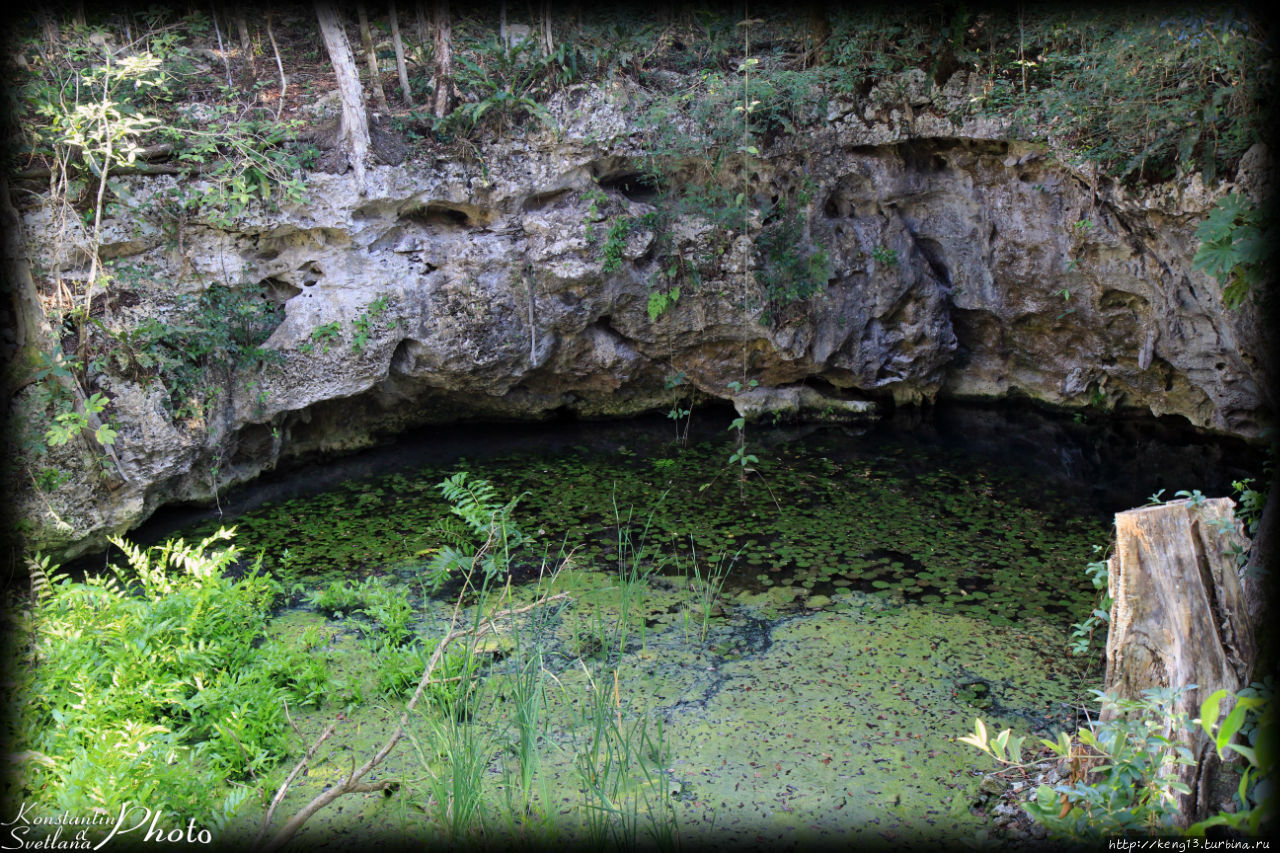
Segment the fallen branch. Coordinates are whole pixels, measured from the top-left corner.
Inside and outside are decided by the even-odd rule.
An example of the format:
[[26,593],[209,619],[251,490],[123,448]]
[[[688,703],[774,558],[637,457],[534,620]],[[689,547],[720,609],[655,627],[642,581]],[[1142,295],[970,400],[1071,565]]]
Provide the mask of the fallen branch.
[[[287,843],[311,816],[344,794],[394,790],[392,782],[368,783],[360,781],[386,758],[405,735],[409,718],[427,687],[440,682],[431,678],[451,642],[469,636],[475,641],[496,629],[498,620],[511,618],[568,597],[567,592],[543,596],[530,604],[499,611],[481,619],[472,627],[456,629],[458,617],[462,607],[462,596],[467,591],[465,585],[452,612],[448,632],[436,647],[425,666],[416,689],[404,709],[396,729],[377,753],[357,769],[353,769],[341,783],[321,792],[289,819],[262,850],[268,852],[277,850]],[[303,759],[281,786],[274,798],[255,844],[262,838],[274,810],[305,763],[336,726],[336,721],[308,750]],[[498,603],[502,602],[509,591],[509,584]]]

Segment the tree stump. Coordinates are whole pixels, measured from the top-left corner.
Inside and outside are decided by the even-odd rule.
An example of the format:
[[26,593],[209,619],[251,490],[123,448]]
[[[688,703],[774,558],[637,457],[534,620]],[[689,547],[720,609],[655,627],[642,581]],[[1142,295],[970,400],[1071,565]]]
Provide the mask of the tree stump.
[[[1176,709],[1196,719],[1202,699],[1221,688],[1233,693],[1248,685],[1257,653],[1249,610],[1250,580],[1242,580],[1232,546],[1247,547],[1247,539],[1233,512],[1234,502],[1226,497],[1199,501],[1183,500],[1121,512],[1115,516],[1116,549],[1109,561],[1109,592],[1113,599],[1107,643],[1106,692],[1137,700],[1145,688],[1197,686],[1183,695]],[[1189,748],[1197,764],[1178,768],[1179,778],[1190,788],[1191,794],[1178,796],[1183,821],[1199,820],[1215,807],[1210,791],[1220,765],[1215,750],[1202,729],[1182,732],[1182,743]]]

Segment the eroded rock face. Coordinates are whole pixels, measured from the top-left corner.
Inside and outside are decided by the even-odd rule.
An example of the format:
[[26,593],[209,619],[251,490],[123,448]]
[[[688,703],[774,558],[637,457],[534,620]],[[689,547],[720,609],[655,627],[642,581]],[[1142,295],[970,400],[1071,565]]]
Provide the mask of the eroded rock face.
[[[1004,140],[990,120],[959,126],[940,116],[947,101],[965,96],[963,79],[943,88],[897,87],[915,95],[895,107],[874,90],[864,104],[833,105],[825,127],[765,149],[753,186],[760,199],[811,186],[805,229],[830,260],[826,288],[765,325],[760,268],[750,241],[693,216],[675,220],[668,239],[686,258],[711,252],[714,263],[654,321],[647,310],[658,266],[655,233],[640,226],[627,233],[618,268],[606,273],[602,248],[612,223],[654,210],[661,197],[639,179],[642,161],[622,103],[597,90],[576,90],[553,102],[559,133],[486,147],[482,163],[436,162],[373,167],[363,196],[350,175],[310,175],[305,205],[250,211],[225,228],[187,224],[179,252],[155,221],[135,212],[108,223],[108,255],[132,259],[149,273],[131,286],[141,298],[138,315],[216,282],[261,286],[263,297],[283,304],[283,319],[266,344],[281,360],[242,371],[213,396],[206,418],[175,423],[163,409],[164,389],[107,377],[126,482],[110,489],[67,449],[50,458],[73,472],[73,481],[50,494],[26,493],[18,510],[36,526],[32,545],[68,555],[101,544],[104,535],[127,530],[169,500],[203,500],[293,454],[356,448],[415,425],[479,418],[538,419],[566,409],[584,416],[623,415],[668,406],[688,392],[736,401],[745,415],[769,411],[863,413],[872,405],[1019,394],[1058,405],[1122,407],[1183,416],[1199,427],[1254,436],[1266,411],[1259,321],[1252,309],[1225,311],[1218,284],[1191,268],[1195,229],[1215,198],[1198,186],[1131,196],[1053,162],[1038,148]],[[154,178],[129,183],[142,204],[173,180]],[[37,208],[26,215],[29,240],[38,245],[49,212]],[[749,378],[759,385],[749,396],[730,386]]]

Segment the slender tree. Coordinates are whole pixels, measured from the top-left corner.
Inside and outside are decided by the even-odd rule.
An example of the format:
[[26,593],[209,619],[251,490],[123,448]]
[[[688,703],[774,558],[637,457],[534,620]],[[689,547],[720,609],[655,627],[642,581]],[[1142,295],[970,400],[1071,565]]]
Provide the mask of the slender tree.
[[256,80],[256,68],[252,41],[247,24],[247,20],[243,3],[236,3],[234,7],[234,23],[238,34],[244,66],[247,67],[250,80]]
[[399,26],[395,0],[391,0],[389,10],[391,34],[396,58],[397,72],[405,104],[412,110],[414,106],[408,77],[403,43]]
[[831,27],[825,8],[822,4],[811,2],[808,7],[808,33],[809,49],[807,53],[807,63],[809,67],[830,64],[831,54],[830,47]]
[[315,6],[322,33],[335,73],[342,106],[342,138],[348,150],[349,162],[355,172],[358,187],[362,196],[366,191],[365,167],[371,144],[367,117],[353,53],[335,4],[330,0],[316,0]]
[[552,25],[552,17],[551,10],[552,4],[551,0],[542,0],[541,5],[541,23],[539,35],[543,50],[544,56],[549,56],[554,50],[554,43]]
[[452,68],[451,35],[451,25],[448,0],[432,0],[432,30],[435,59],[435,70],[433,82],[434,96],[434,113],[437,118],[443,118],[451,111],[454,98],[454,88]]
[[385,114],[390,112],[385,90],[382,84],[378,61],[376,55],[369,26],[364,4],[358,2],[356,6],[363,52],[364,52],[371,79],[373,93],[379,109]]

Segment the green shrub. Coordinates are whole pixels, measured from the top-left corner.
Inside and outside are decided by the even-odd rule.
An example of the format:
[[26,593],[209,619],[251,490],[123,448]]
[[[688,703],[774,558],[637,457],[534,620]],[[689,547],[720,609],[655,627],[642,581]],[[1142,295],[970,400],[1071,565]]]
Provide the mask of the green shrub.
[[237,547],[214,548],[233,537],[232,530],[222,529],[194,546],[178,540],[145,550],[118,539],[112,541],[126,553],[127,565],[77,583],[49,569],[47,561],[32,563],[37,593],[21,620],[14,741],[24,758],[17,779],[34,814],[90,814],[97,810],[118,814],[124,804],[140,802],[207,825],[220,822],[243,795],[221,802],[215,794],[229,779],[261,774],[285,753],[289,738],[283,703],[319,703],[327,682],[319,668],[270,644],[258,645],[280,586],[254,564],[233,579],[227,573],[240,557]]
[[410,625],[414,612],[403,587],[388,587],[380,578],[370,577],[357,585],[347,579],[332,581],[324,588],[307,596],[310,603],[327,616],[334,618],[359,614],[372,621],[367,625],[361,625],[365,634],[379,643],[395,646],[405,643],[412,634]]
[[[377,688],[380,693],[390,698],[407,698],[416,687],[429,659],[434,651],[435,644],[414,644],[394,648],[385,648],[378,653]],[[467,693],[478,664],[476,658],[464,649],[447,652],[433,673],[432,682],[425,694],[442,709],[452,710],[460,707],[459,702]]]
[[[1195,685],[1183,688],[1150,688],[1137,700],[1123,699],[1094,690],[1104,711],[1117,712],[1113,718],[1079,729],[1074,738],[1062,731],[1056,741],[1039,741],[1071,765],[1069,781],[1055,786],[1040,785],[1024,806],[1026,812],[1058,838],[1080,841],[1127,835],[1203,835],[1207,828],[1223,825],[1256,833],[1273,808],[1270,783],[1266,776],[1275,755],[1274,738],[1265,725],[1273,715],[1268,706],[1269,686],[1257,684],[1240,692],[1228,717],[1218,724],[1220,705],[1228,693],[1222,689],[1205,698],[1197,724],[1205,730],[1224,759],[1229,749],[1247,760],[1238,785],[1235,808],[1183,829],[1178,824],[1178,794],[1190,794],[1189,788],[1178,779],[1177,767],[1196,764],[1191,752],[1179,740],[1194,722],[1175,708],[1181,696]],[[1008,728],[992,738],[979,718],[974,733],[957,739],[985,752],[1006,769],[1023,770],[1032,763],[1022,748],[1026,738],[1013,736]],[[1232,742],[1239,733],[1246,733],[1249,744]]]

